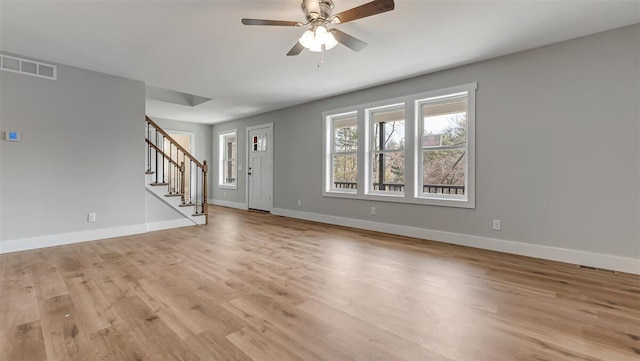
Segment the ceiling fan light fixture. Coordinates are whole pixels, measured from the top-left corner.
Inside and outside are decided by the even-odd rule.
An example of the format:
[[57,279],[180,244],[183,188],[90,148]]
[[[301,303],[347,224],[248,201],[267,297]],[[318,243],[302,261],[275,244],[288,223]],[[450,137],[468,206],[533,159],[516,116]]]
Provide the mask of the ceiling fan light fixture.
[[332,33],[328,33],[327,40],[325,43],[325,46],[326,50],[329,50],[335,47],[338,43],[338,42],[335,38],[335,37]]
[[315,45],[315,36],[313,31],[309,30],[308,30],[303,33],[299,40],[300,44],[304,46],[305,48],[310,49]]
[[321,25],[316,27],[315,32],[315,41],[318,43],[322,44],[326,43],[328,34],[326,27],[325,27]]
[[[242,24],[249,25],[309,27],[302,35],[286,55],[291,56],[296,56],[306,49],[315,52],[322,52],[333,48],[339,43],[356,52],[363,50],[368,44],[337,29],[333,25],[341,24],[368,17],[394,10],[395,6],[394,0],[374,0],[359,6],[346,10],[334,15],[332,14],[334,7],[333,0],[302,0],[301,6],[306,22],[242,18]],[[328,29],[327,25],[334,27]]]
[[327,30],[328,29],[324,26],[321,25],[312,30],[308,30],[303,34],[299,40],[300,44],[309,50],[313,52],[321,52],[324,50],[329,50],[336,46],[338,43],[333,34]]
[[322,44],[315,44],[311,47],[307,49],[311,51],[312,52],[321,52],[323,51],[322,46]]

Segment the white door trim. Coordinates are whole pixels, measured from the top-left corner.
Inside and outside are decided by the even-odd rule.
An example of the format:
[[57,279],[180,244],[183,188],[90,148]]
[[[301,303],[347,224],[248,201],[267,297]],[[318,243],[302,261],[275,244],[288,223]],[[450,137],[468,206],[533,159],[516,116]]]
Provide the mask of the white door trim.
[[250,148],[251,144],[249,133],[253,130],[268,128],[270,130],[271,138],[271,150],[269,153],[272,170],[271,175],[272,179],[271,184],[271,198],[269,202],[269,207],[268,211],[271,212],[273,209],[273,200],[274,196],[273,192],[274,184],[273,179],[274,171],[273,173],[274,165],[273,161],[274,155],[274,140],[273,123],[268,123],[254,126],[246,127],[245,131],[246,133],[246,137],[245,150],[246,154],[245,165],[246,165],[244,174],[246,178],[245,196],[246,202],[246,208],[249,209],[249,189],[250,185],[248,177],[248,173],[250,161]]
[[169,135],[174,134],[189,135],[190,139],[190,152],[195,158],[195,151],[196,133],[193,131],[186,131],[171,129],[165,129],[165,130]]

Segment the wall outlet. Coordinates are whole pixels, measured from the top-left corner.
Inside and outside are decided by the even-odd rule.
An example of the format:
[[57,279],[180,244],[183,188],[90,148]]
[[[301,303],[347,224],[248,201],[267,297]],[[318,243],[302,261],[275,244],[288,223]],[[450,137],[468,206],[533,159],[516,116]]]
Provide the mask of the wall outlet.
[[96,220],[96,213],[88,213],[87,218],[87,222],[95,222]]
[[370,213],[372,214],[370,215],[375,215],[376,213],[376,207],[371,207]]
[[227,192],[223,192],[223,197],[226,198],[227,196]]
[[501,220],[493,220],[493,225],[492,223],[493,229],[493,230],[500,231],[501,229]]
[[298,206],[300,207],[302,204],[301,200],[298,200],[297,203]]

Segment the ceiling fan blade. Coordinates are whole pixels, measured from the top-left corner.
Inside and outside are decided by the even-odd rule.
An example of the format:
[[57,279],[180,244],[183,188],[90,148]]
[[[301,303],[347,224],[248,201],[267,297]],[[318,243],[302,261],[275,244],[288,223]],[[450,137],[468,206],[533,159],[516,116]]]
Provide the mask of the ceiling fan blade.
[[259,19],[251,19],[243,18],[242,20],[242,24],[247,25],[255,25],[278,26],[298,26],[303,25],[299,22],[293,21],[269,20]]
[[367,43],[356,38],[341,31],[337,29],[331,29],[330,31],[338,42],[353,50],[354,51],[358,52],[364,49],[368,45]]
[[296,56],[300,54],[305,48],[300,42],[297,42],[294,46],[286,55],[289,56]]
[[312,13],[319,15],[321,14],[321,10],[319,4],[319,0],[304,0],[303,2],[303,6],[307,13],[311,14]]
[[365,4],[342,12],[337,14],[332,17],[332,22],[337,23],[344,23],[362,18],[371,16],[393,10],[395,7],[394,0],[375,0]]

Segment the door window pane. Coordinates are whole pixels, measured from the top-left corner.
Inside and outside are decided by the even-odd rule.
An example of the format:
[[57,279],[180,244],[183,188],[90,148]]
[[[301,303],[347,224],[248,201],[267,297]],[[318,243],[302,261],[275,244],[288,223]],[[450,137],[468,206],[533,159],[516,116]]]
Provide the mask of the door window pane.
[[261,135],[253,136],[252,139],[252,150],[255,152],[266,152],[267,150],[267,135],[265,134],[259,134]]

